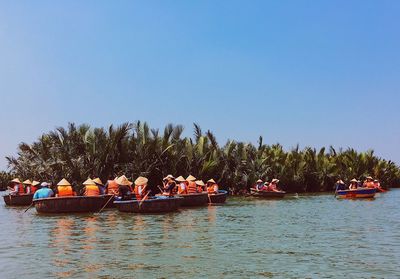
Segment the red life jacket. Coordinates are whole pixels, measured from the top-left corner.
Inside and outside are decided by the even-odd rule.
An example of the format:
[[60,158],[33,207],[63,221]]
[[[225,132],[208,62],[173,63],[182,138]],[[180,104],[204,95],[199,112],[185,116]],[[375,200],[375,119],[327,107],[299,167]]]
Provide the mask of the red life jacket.
[[37,190],[37,187],[32,185],[30,187],[30,194],[34,194]]
[[116,194],[114,195],[119,196],[119,187],[115,180],[108,180],[107,190],[107,194]]
[[58,193],[58,197],[73,196],[74,196],[74,192],[73,191],[72,186],[59,186],[57,187]]
[[22,195],[25,194],[25,190],[23,184],[18,184],[18,195]]
[[195,182],[193,181],[189,181],[189,183],[187,187],[187,190],[188,194],[195,193],[197,193],[197,186]]

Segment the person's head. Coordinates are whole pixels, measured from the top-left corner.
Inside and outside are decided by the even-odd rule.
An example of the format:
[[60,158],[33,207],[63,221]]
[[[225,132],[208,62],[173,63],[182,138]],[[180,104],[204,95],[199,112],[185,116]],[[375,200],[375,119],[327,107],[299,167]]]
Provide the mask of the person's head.
[[379,183],[379,180],[375,179],[374,182],[375,183]]
[[[143,186],[147,185],[148,181],[149,180],[145,177],[140,176],[135,180],[134,184],[135,182],[135,185],[139,186]],[[129,181],[128,182],[129,184]]]
[[51,185],[50,184],[46,182],[43,182],[40,184],[41,188],[47,188]]
[[354,178],[351,180],[350,181],[351,185],[357,185],[358,184],[358,180]]
[[258,184],[262,184],[263,182],[263,180],[259,179],[255,182]]
[[366,178],[367,182],[372,182],[373,180],[374,179],[370,176],[369,176]]
[[210,179],[207,181],[207,185],[209,186],[215,184],[216,184],[216,181],[214,179]]
[[83,181],[83,185],[86,186],[96,186],[96,184],[92,179],[88,178],[84,183]]
[[32,184],[32,182],[28,179],[26,180],[22,183],[26,186],[31,186]]
[[186,178],[186,181],[191,182],[197,181],[196,180],[196,178],[194,176],[190,175]]
[[104,185],[99,177],[94,179],[93,178],[93,182],[98,186],[104,186]]
[[40,185],[40,182],[33,180],[32,185],[33,186],[38,187],[36,186]]
[[56,186],[64,187],[71,186],[71,184],[64,178],[56,184],[58,185]]
[[205,185],[203,181],[201,180],[196,180],[195,182],[197,186],[202,187],[206,186]]
[[271,183],[276,185],[277,184],[278,184],[280,180],[279,180],[275,178],[273,179],[272,179]]
[[179,183],[184,183],[187,181],[181,176],[178,177],[174,180]]
[[14,178],[16,179],[11,180],[10,184],[13,186],[21,184],[21,182],[18,178]]

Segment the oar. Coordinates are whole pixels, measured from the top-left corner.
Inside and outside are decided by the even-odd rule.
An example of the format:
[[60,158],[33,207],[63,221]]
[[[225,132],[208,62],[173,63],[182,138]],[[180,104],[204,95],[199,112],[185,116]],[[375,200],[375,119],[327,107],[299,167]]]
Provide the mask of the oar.
[[157,186],[159,189],[162,194],[164,192],[162,188],[158,185]]
[[112,195],[108,201],[106,203],[97,213],[98,214],[102,213],[101,212],[109,203],[114,197],[114,195]]
[[139,204],[139,206],[140,208],[142,204],[150,193],[152,191],[150,190],[141,200]]
[[23,214],[29,210],[34,204],[33,201],[27,209],[25,209],[25,212],[24,210]]
[[334,198],[336,198],[337,194],[338,187],[338,183],[336,186]]

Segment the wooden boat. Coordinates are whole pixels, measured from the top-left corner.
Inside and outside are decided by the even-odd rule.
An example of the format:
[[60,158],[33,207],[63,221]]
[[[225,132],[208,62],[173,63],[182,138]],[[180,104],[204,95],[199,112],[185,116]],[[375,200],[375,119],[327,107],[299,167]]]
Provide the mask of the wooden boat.
[[338,190],[336,193],[336,197],[340,199],[347,199],[366,198],[372,198],[375,196],[377,189],[375,188],[357,188],[359,189],[349,190]]
[[181,206],[187,207],[198,206],[202,206],[207,205],[209,201],[208,194],[207,192],[202,192],[202,193],[182,194],[176,196],[184,198],[183,199]]
[[170,197],[159,196],[153,197],[142,201],[134,199],[132,200],[114,201],[114,204],[120,212],[139,213],[163,213],[177,211],[181,205],[183,198],[179,197]]
[[4,195],[3,197],[4,201],[7,206],[29,206],[32,202],[33,194],[26,194],[22,195]]
[[104,196],[75,196],[71,197],[55,197],[39,199],[33,201],[36,209],[38,213],[72,213],[93,212],[97,212],[103,207],[110,197]]
[[209,200],[209,204],[213,205],[214,204],[221,204],[225,203],[226,199],[228,195],[228,192],[225,190],[219,190],[217,194],[208,194]]
[[285,196],[286,192],[284,191],[260,191],[256,189],[252,188],[250,190],[252,196],[256,197],[265,198],[282,198]]
[[[110,194],[107,194],[103,196],[104,198],[104,203],[102,207],[105,206],[107,206],[104,208],[115,208],[114,201],[117,200],[115,196]],[[113,197],[115,198],[112,198]]]

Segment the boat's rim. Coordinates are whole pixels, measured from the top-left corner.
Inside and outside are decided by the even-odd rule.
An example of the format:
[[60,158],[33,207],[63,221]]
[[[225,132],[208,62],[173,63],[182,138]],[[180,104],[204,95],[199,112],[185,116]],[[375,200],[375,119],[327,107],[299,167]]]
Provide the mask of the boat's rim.
[[135,200],[128,200],[114,201],[114,204],[134,203],[142,203],[140,202],[146,203],[160,201],[166,201],[179,200],[183,200],[183,198],[181,197],[168,197],[162,198],[158,197],[154,197],[154,198],[143,200],[144,201],[133,199]]
[[377,191],[377,189],[375,188],[367,188],[363,187],[361,188],[353,189],[339,190],[335,193],[352,193],[360,191],[372,191],[376,193]]
[[286,192],[284,191],[263,191],[265,190],[260,191],[256,189],[252,188],[251,187],[251,191],[255,192],[256,193],[273,193],[286,194]]
[[198,193],[184,194],[178,194],[177,197],[184,197],[199,196],[208,196],[208,192],[200,192],[202,193]]
[[83,199],[103,199],[107,197],[109,197],[109,195],[101,195],[99,196],[77,196],[59,197],[55,197],[43,198],[32,200],[35,202],[45,201],[56,200],[66,200]]
[[228,194],[228,191],[226,190],[218,190],[218,193],[217,194],[213,193],[214,194],[207,194],[210,196],[215,196]]

